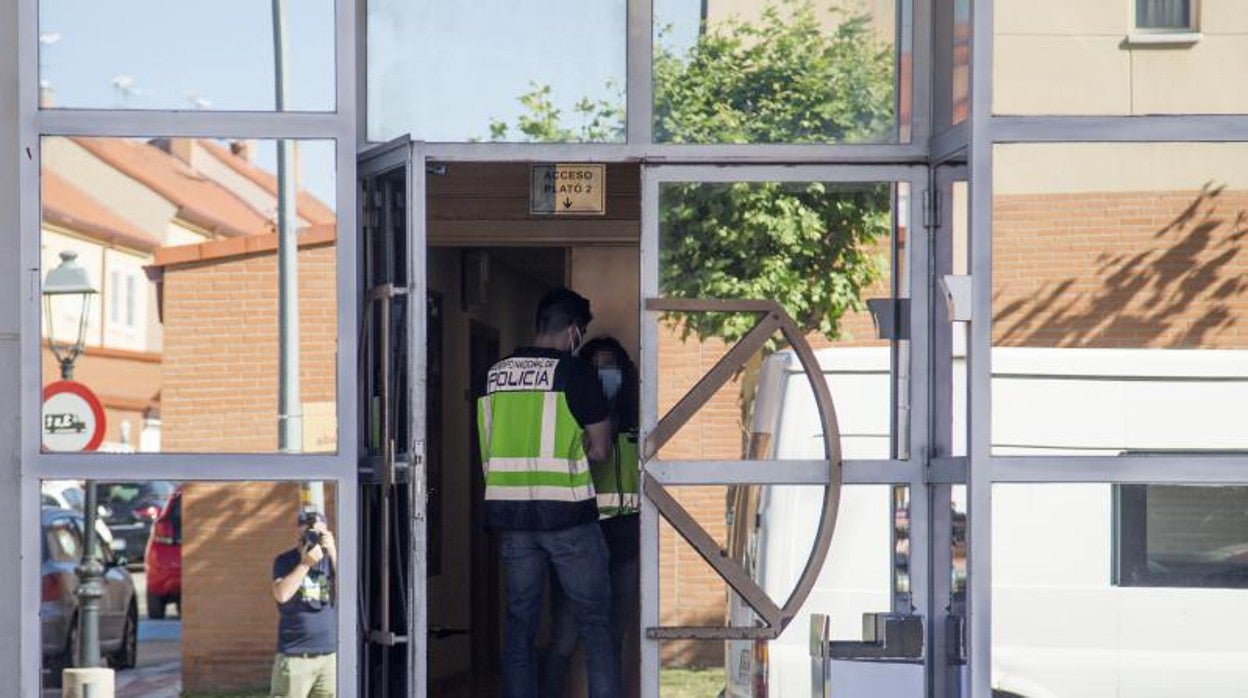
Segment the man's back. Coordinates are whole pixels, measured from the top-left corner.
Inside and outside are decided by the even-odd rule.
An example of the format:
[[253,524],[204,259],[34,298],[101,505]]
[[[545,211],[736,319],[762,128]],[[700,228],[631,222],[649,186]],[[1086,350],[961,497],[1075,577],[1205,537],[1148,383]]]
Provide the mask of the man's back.
[[567,352],[526,346],[491,367],[486,382],[486,394],[478,399],[482,460],[486,473],[486,514],[488,527],[506,530],[555,530],[592,522],[597,519],[596,503],[584,443],[584,426],[606,420],[607,410],[596,375],[591,366]]

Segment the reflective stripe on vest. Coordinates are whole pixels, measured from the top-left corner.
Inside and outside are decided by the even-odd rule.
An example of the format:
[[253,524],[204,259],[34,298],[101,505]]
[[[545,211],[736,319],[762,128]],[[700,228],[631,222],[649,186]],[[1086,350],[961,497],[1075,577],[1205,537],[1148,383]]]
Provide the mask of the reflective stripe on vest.
[[[491,372],[490,393],[478,400],[478,422],[487,501],[537,501],[576,502],[595,499],[595,494],[583,443],[583,430],[568,407],[565,393],[551,390],[557,359],[521,359],[501,361]],[[531,365],[544,363],[550,380],[522,384],[516,379],[514,388],[504,382],[508,375],[518,376],[520,369],[514,365],[523,361],[524,370],[532,371]],[[495,380],[496,370],[502,378]]]
[[639,485],[639,458],[636,436],[622,433],[618,436],[612,458],[609,462],[592,466],[594,483],[599,514],[600,519],[637,513],[640,508]]

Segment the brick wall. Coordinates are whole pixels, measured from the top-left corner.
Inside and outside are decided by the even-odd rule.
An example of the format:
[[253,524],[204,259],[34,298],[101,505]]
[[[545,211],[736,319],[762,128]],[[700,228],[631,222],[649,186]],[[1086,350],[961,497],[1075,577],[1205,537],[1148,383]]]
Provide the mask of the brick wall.
[[[271,452],[277,449],[278,343],[277,259],[272,249],[257,253],[221,255],[166,265],[163,287],[163,317],[165,333],[162,409],[163,450],[186,452]],[[332,239],[301,246],[298,254],[300,323],[300,389],[303,403],[335,400],[336,312],[335,252]],[[241,238],[206,245],[219,246],[247,241]]]
[[[287,482],[199,483],[183,484],[182,653],[183,686],[188,692],[268,686],[276,646],[277,612],[271,589],[273,557],[293,547],[298,532],[297,519],[300,503],[299,484]],[[325,486],[329,525],[336,526],[334,486]]]
[[1212,186],[1199,191],[1009,195],[994,197],[994,345],[1005,346],[1132,348],[1242,349],[1248,346],[1248,256],[1243,253],[1244,236],[1248,235],[1248,192],[1223,190]]

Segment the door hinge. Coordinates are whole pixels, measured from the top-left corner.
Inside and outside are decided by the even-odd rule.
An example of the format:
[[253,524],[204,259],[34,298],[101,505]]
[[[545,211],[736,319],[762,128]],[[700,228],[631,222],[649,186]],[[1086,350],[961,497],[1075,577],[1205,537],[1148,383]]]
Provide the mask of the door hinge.
[[940,214],[940,190],[935,187],[923,190],[923,220],[924,226],[929,232],[933,232],[941,225]]

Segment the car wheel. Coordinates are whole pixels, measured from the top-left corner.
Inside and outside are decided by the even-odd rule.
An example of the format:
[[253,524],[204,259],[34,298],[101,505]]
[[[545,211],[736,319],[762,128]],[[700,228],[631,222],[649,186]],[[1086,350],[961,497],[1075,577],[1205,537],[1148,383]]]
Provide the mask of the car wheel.
[[147,614],[150,619],[157,620],[164,619],[166,615],[166,599],[160,595],[148,592],[147,597]]
[[137,631],[138,617],[136,605],[132,602],[128,609],[120,645],[116,653],[111,658],[110,663],[115,670],[132,669],[137,663]]

